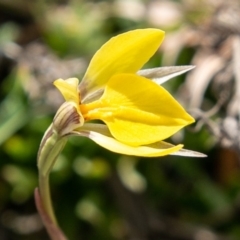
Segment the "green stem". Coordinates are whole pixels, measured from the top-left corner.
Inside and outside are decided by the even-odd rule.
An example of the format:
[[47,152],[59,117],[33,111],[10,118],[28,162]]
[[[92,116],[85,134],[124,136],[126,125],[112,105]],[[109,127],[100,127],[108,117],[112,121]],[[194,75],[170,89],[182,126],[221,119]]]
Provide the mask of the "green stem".
[[61,152],[67,141],[67,137],[60,137],[56,132],[52,130],[52,126],[50,126],[43,138],[39,151],[38,156],[39,181],[39,187],[40,195],[43,206],[46,213],[49,217],[53,224],[57,225],[56,217],[55,217],[52,204],[49,183],[49,176],[52,168],[57,158]]
[[[52,224],[56,226],[53,230],[49,225],[47,226],[49,230],[50,235],[55,239],[55,233],[59,235],[60,231],[57,227],[57,222],[54,213],[51,198],[49,183],[49,176],[52,169],[58,157],[65,145],[67,141],[68,137],[75,128],[82,126],[84,121],[82,117],[79,113],[74,103],[70,102],[64,102],[61,106],[55,115],[53,122],[49,127],[45,133],[41,142],[39,149],[37,162],[39,173],[39,183],[40,201],[45,214],[47,215]],[[39,197],[37,194],[37,200]]]
[[49,174],[48,174],[44,176],[40,173],[39,174],[39,188],[41,199],[44,209],[49,217],[52,223],[57,226],[57,222],[53,209],[51,197],[50,191],[49,180]]

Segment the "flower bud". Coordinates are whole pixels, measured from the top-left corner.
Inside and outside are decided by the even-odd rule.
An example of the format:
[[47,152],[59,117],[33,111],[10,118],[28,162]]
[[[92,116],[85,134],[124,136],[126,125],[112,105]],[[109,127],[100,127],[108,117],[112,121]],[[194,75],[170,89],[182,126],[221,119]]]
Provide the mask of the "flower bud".
[[74,130],[75,129],[82,126],[84,123],[84,119],[82,115],[75,104],[72,102],[64,102],[58,110],[53,120],[53,129],[57,132],[59,136],[63,136],[68,134]]

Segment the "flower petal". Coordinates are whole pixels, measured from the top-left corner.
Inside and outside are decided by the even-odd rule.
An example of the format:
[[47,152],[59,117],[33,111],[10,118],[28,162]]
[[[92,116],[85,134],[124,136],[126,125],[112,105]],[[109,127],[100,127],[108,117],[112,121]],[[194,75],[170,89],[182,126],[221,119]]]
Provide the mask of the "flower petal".
[[91,139],[99,145],[111,151],[122,154],[138,156],[149,157],[156,157],[161,156],[168,155],[175,152],[180,150],[181,149],[183,145],[178,145],[176,146],[167,144],[164,142],[159,142],[152,144],[144,146],[140,146],[134,147],[135,146],[130,146],[121,142],[120,142],[113,137],[107,128],[107,126],[102,124],[84,124],[84,126],[73,132],[71,133],[73,134],[87,137]]
[[93,108],[93,110],[88,111],[88,115],[89,119],[99,119],[103,121],[107,124],[112,135],[118,140],[132,146],[145,145],[163,140],[169,137],[185,126],[195,121],[183,108],[165,89],[146,78],[133,74],[119,74],[114,76],[113,76],[107,85],[104,93],[100,100],[87,105],[88,109]]
[[75,104],[79,104],[80,102],[80,98],[78,92],[78,86],[79,80],[76,78],[70,78],[66,80],[60,79],[55,80],[53,84],[54,84],[54,86],[58,88],[58,89],[61,93],[66,101],[71,101],[77,103]]
[[164,32],[160,30],[156,29],[139,29],[124,33],[112,38],[98,50],[92,59],[85,75],[79,87],[84,103],[86,100],[93,92],[98,90],[102,88],[114,74],[121,73],[134,73],[138,71],[149,59],[156,51],[159,47],[164,38]]
[[137,72],[138,75],[148,78],[160,85],[161,84],[173,78],[186,72],[191,70],[192,69],[196,67],[191,65],[189,66],[173,66],[163,67],[148,69],[144,69]]

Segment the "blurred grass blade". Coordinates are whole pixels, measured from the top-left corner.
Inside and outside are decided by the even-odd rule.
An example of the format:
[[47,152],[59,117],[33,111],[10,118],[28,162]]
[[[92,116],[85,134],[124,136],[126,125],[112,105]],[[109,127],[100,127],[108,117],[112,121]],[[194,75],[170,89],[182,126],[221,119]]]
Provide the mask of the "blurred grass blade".
[[29,120],[30,118],[30,114],[28,105],[26,101],[26,96],[22,88],[21,82],[20,81],[15,74],[16,73],[14,73],[9,76],[10,77],[4,80],[10,82],[12,81],[11,85],[11,89],[9,93],[3,100],[0,104],[0,145],[10,137],[17,131],[23,127]]
[[0,106],[0,145],[10,137],[18,130],[26,124],[29,120],[29,118],[26,106],[20,101],[19,101],[14,98],[7,98]]

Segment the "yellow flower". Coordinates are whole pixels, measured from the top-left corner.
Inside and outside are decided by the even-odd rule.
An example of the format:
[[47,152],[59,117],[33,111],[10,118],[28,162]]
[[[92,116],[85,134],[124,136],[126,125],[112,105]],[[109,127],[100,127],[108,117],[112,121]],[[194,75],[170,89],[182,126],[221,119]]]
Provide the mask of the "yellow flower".
[[[187,71],[192,67],[178,69],[174,67],[170,69],[162,68],[138,71],[158,49],[164,38],[164,32],[157,29],[139,29],[119,35],[111,39],[99,49],[92,59],[84,77],[80,84],[77,78],[72,78],[65,80],[59,79],[54,82],[54,84],[62,94],[66,102],[62,106],[56,115],[53,124],[53,128],[63,136],[70,135],[76,135],[88,137],[103,147],[117,153],[132,155],[149,157],[160,156],[170,154],[190,156],[197,156],[197,153],[183,149],[181,144],[176,146],[162,141],[171,136],[185,126],[195,121],[172,96],[162,87],[157,84],[167,80],[172,77]],[[89,123],[87,123],[92,120],[99,120],[103,123]],[[154,77],[155,75],[158,79],[149,79]]]
[[58,79],[54,83],[64,97],[65,101],[58,110],[51,124],[45,133],[41,142],[38,153],[39,185],[40,190],[36,189],[35,196],[38,210],[50,235],[65,238],[58,227],[52,206],[49,184],[49,174],[58,156],[65,145],[69,136],[74,135],[88,137],[103,147],[117,153],[140,156],[151,157],[161,156],[170,154],[175,155],[203,157],[206,155],[192,151],[183,149],[181,144],[175,146],[164,141],[185,126],[195,121],[183,108],[164,88],[158,85],[189,70],[194,66],[167,67],[139,70],[157,50],[164,38],[164,32],[156,29],[141,29],[125,33],[111,39],[99,49],[91,61],[88,69],[80,84],[77,78],[71,78],[66,80]]

